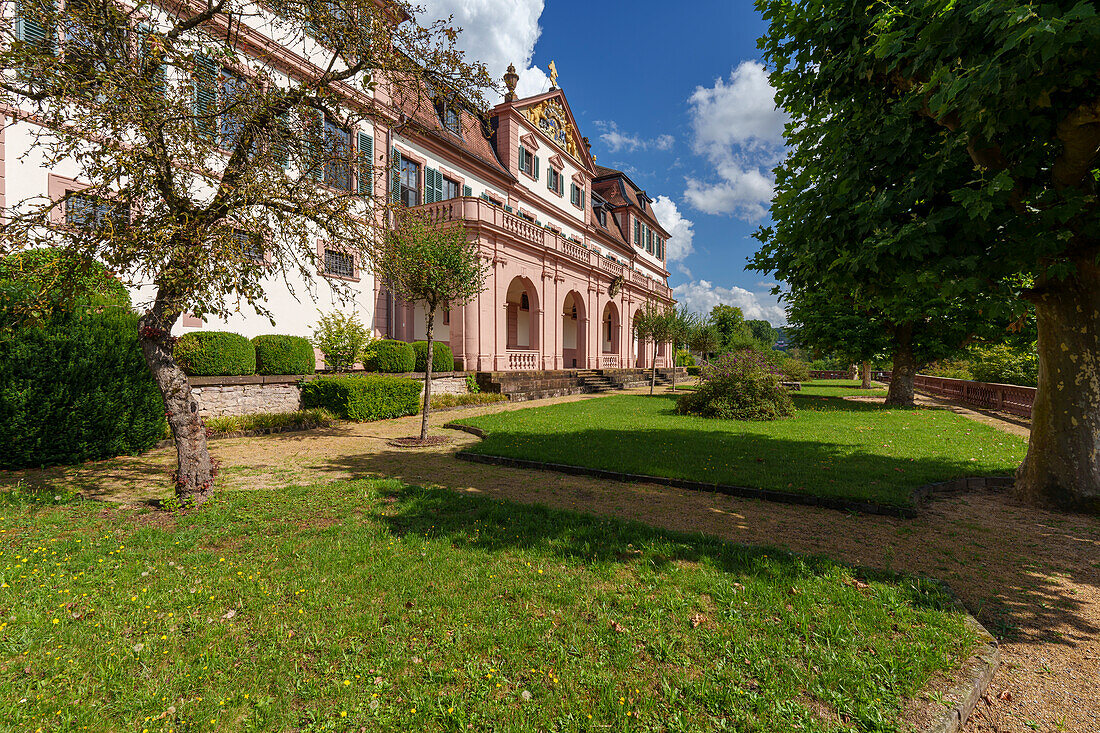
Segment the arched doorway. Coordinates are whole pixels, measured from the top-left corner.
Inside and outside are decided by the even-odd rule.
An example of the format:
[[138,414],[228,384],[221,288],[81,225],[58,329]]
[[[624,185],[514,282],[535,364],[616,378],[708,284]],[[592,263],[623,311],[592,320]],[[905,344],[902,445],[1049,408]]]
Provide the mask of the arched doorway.
[[584,308],[584,302],[579,293],[571,290],[564,299],[562,313],[562,363],[564,368],[584,368],[586,364],[585,346],[587,335],[587,320]]
[[[617,305],[612,301],[605,305],[601,321],[601,332],[600,336],[601,350],[601,367],[612,365],[618,366],[617,359],[620,346],[620,318]],[[607,358],[614,354],[616,358]]]
[[507,332],[506,345],[509,350],[537,350],[539,346],[538,336],[539,332],[537,292],[530,281],[521,277],[515,277],[510,283],[506,294],[507,314]]

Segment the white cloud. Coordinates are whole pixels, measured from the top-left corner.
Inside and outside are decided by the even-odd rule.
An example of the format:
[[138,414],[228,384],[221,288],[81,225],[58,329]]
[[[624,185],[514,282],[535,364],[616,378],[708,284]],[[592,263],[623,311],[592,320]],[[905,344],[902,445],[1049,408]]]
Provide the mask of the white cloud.
[[683,217],[678,209],[676,203],[666,196],[660,194],[652,203],[653,211],[661,225],[670,235],[666,245],[666,258],[669,263],[677,263],[683,260],[693,252],[693,222]]
[[662,134],[652,139],[647,139],[621,131],[615,121],[608,121],[598,120],[593,123],[601,132],[600,139],[613,154],[624,150],[628,152],[652,149],[662,151],[667,151],[671,149],[674,143],[674,138],[668,134]]
[[718,78],[713,87],[697,87],[689,99],[695,152],[706,157],[713,167],[717,178],[702,181],[689,178],[685,196],[692,206],[708,214],[731,214],[747,220],[758,219],[765,214],[774,190],[774,182],[771,170],[783,156],[783,130],[789,116],[775,106],[774,89],[770,86],[765,69],[757,61],[744,61],[731,72],[728,80]]
[[777,301],[776,296],[766,293],[757,293],[735,286],[728,288],[719,287],[706,280],[698,280],[676,286],[673,290],[674,297],[689,309],[705,315],[716,305],[723,304],[739,307],[746,319],[764,319],[775,325],[784,325],[788,322],[785,310]]
[[520,77],[517,87],[517,95],[521,97],[532,96],[549,90],[550,84],[545,72],[531,66],[534,49],[541,33],[539,20],[544,8],[544,0],[424,0],[421,22],[426,23],[453,15],[453,25],[463,29],[458,39],[458,46],[466,52],[468,60],[485,62],[493,79],[502,85],[502,78],[509,64],[515,65]]

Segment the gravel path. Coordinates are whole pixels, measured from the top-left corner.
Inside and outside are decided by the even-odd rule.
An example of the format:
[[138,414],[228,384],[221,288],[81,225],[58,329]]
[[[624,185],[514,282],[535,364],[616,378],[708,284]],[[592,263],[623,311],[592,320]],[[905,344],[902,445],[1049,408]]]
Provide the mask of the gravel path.
[[[214,441],[210,447],[223,466],[220,482],[224,487],[274,489],[292,482],[312,482],[384,475],[517,501],[636,520],[675,530],[703,532],[741,543],[780,546],[799,552],[824,554],[856,565],[922,574],[947,580],[971,612],[1001,640],[1004,664],[965,729],[969,733],[1045,731],[1100,732],[1100,519],[1038,510],[1019,504],[1003,493],[977,492],[936,500],[914,520],[846,514],[828,510],[738,499],[721,495],[476,464],[455,460],[452,452],[477,439],[458,431],[433,430],[454,440],[447,446],[408,450],[391,447],[387,440],[416,433],[418,417],[374,423],[348,424],[308,432]],[[64,483],[100,497],[122,502],[155,494],[171,470],[173,455],[165,448],[144,455],[77,467],[21,472],[28,481]],[[459,417],[597,397],[576,396],[536,402],[484,406],[439,414],[437,424]],[[992,415],[971,415],[1005,427],[1020,427]]]

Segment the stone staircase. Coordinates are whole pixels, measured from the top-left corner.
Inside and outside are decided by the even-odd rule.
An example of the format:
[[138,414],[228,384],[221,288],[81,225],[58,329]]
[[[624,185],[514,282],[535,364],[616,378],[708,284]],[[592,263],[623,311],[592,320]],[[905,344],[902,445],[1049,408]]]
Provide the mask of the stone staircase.
[[[574,369],[570,370],[550,371],[480,372],[475,376],[482,392],[505,394],[511,402],[581,394],[596,394],[648,386],[650,379],[650,370],[638,369],[615,369],[601,370]],[[657,385],[671,384],[671,369],[657,369]],[[686,369],[680,368],[677,377],[678,383],[687,379]]]

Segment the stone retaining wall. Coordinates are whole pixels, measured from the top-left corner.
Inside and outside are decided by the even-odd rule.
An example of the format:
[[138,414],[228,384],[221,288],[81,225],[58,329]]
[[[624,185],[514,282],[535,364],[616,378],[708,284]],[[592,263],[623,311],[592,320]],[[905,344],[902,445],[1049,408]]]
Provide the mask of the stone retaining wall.
[[[271,376],[249,375],[251,376],[193,377],[188,378],[202,418],[236,416],[265,413],[292,412],[301,409],[299,382],[310,380],[322,375],[283,375]],[[432,376],[432,394],[464,394],[468,392],[465,372],[447,372]],[[423,373],[385,375],[423,381]]]

